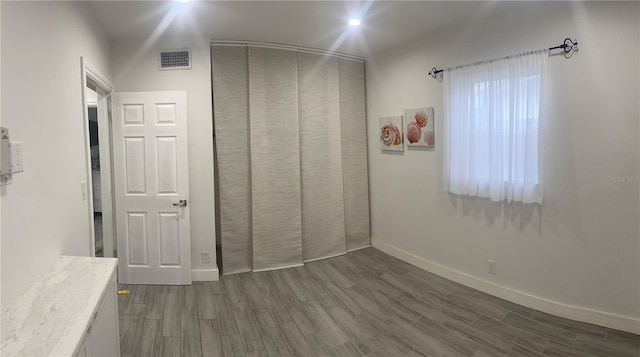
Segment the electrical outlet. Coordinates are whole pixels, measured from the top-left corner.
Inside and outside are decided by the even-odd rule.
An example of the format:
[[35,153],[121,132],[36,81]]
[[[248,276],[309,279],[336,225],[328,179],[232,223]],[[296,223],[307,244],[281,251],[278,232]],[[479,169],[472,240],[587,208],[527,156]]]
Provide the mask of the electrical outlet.
[[488,272],[495,275],[496,273],[496,262],[493,260],[488,260]]
[[22,142],[18,141],[11,141],[11,169],[12,173],[19,173],[24,171],[23,163],[22,148]]
[[208,251],[202,251],[202,263],[211,263],[211,253]]

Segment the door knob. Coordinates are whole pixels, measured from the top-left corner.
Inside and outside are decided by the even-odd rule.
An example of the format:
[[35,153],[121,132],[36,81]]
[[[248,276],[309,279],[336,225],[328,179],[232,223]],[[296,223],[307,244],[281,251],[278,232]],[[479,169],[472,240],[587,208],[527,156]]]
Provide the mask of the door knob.
[[183,200],[185,199],[181,200],[177,203],[176,203],[171,204],[175,207],[186,207],[187,205],[187,200]]

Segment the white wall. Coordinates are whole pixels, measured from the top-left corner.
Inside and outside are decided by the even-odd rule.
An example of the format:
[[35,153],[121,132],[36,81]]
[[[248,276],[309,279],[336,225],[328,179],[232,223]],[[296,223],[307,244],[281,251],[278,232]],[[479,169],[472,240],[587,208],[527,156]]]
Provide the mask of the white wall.
[[1,1],[2,67],[1,71],[2,99],[2,125],[8,128],[12,140],[22,141],[25,172],[13,175],[13,183],[0,189],[2,210],[1,293],[3,310],[45,269],[62,254],[87,256],[90,252],[90,240],[88,202],[81,199],[81,181],[88,181],[86,169],[80,57],[85,56],[103,75],[110,76],[109,42],[86,4],[78,2],[15,2]]
[[[217,279],[218,274],[215,255],[214,182],[214,170],[212,117],[210,46],[208,38],[193,38],[162,38],[152,43],[145,39],[125,39],[112,41],[113,82],[116,92],[185,90],[187,95],[189,174],[190,196],[192,268],[195,272],[194,279],[203,280]],[[158,71],[158,50],[191,48],[192,70]],[[211,251],[211,263],[203,264],[201,251]]]
[[[465,23],[457,23],[448,31],[410,41],[372,56],[367,62],[367,97],[372,233],[373,245],[429,266],[466,274],[481,287],[497,286],[549,301],[547,307],[557,305],[559,313],[640,332],[640,295],[639,164],[639,3],[553,3],[519,2],[504,13],[493,13],[488,2],[486,12]],[[557,45],[567,36],[578,38],[580,50],[573,58],[551,57],[549,61],[551,84],[548,90],[549,104],[544,123],[544,202],[542,207],[490,203],[486,200],[452,196],[442,190],[443,106],[442,84],[426,75],[432,66],[447,67]],[[379,116],[402,115],[404,108],[431,106],[435,107],[436,151],[406,150],[403,155],[383,154],[379,147]],[[497,261],[497,275],[487,273],[487,259]],[[625,181],[609,180],[611,176],[636,177]]]

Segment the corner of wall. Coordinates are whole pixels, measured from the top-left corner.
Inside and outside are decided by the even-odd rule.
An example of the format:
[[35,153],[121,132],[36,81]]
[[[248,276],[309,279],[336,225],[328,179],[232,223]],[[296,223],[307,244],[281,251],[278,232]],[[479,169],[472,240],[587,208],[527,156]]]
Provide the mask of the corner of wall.
[[[639,174],[638,128],[639,108],[636,101],[640,89],[638,82],[638,3],[610,3],[584,2],[577,9],[566,2],[550,7],[537,3],[517,4],[509,8],[506,16],[492,11],[437,36],[423,36],[372,55],[367,64],[367,113],[368,119],[371,216],[374,246],[384,243],[404,260],[472,286],[504,294],[505,298],[571,318],[637,331],[640,317],[639,202],[640,186],[632,179]],[[520,204],[493,204],[486,200],[453,196],[443,190],[444,145],[444,103],[442,83],[426,76],[425,65],[450,66],[551,46],[566,36],[578,38],[582,52],[569,59],[559,56],[549,57],[549,76],[554,79],[547,88],[550,99],[543,126],[543,161],[545,202],[539,209]],[[377,143],[379,117],[399,114],[416,104],[435,107],[436,148],[434,152],[407,150],[397,156],[381,152]],[[598,50],[606,47],[612,35],[630,44],[614,55]],[[500,274],[488,275],[487,260],[498,261]],[[603,127],[598,125],[602,118],[616,118]],[[609,68],[606,74],[596,71],[602,66]],[[524,292],[535,295],[522,297],[516,292]],[[612,137],[617,138],[614,146],[608,144]],[[596,73],[590,77],[580,73]],[[619,183],[612,177],[622,177]]]

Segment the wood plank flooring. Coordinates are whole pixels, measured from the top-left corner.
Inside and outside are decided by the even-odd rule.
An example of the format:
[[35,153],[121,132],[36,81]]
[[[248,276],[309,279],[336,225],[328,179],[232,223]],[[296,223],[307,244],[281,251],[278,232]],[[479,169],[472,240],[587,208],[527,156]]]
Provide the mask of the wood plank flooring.
[[340,257],[309,263],[301,267],[275,271],[224,276],[217,282],[196,282],[191,286],[162,286],[122,285],[132,294],[119,297],[119,307],[122,356],[397,356],[474,357],[497,356],[595,356],[640,357],[640,336],[556,317],[485,294],[419,269],[372,248],[367,248]]

